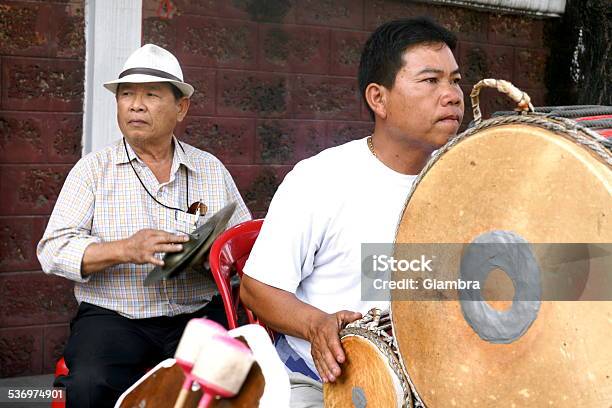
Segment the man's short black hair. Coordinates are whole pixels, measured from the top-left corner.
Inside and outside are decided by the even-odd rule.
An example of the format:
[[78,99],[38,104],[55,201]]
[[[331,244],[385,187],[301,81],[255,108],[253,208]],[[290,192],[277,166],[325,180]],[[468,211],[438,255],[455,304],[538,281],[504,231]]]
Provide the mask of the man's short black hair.
[[170,86],[176,101],[178,101],[185,96],[182,92],[178,87],[171,83],[168,83]]
[[[426,17],[417,17],[391,21],[380,26],[374,31],[365,44],[361,57],[359,68],[358,79],[361,96],[365,99],[365,90],[370,83],[376,83],[384,86],[389,89],[393,87],[396,76],[403,65],[403,53],[409,47],[421,44],[446,44],[451,50],[455,49],[457,41],[456,37],[453,33]],[[366,105],[373,120],[374,113],[366,101]]]

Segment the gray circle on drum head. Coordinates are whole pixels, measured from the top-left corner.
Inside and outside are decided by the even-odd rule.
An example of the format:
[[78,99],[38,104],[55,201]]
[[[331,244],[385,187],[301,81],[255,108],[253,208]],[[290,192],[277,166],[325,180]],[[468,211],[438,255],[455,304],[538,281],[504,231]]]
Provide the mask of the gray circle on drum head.
[[352,388],[352,402],[354,407],[357,408],[366,408],[367,404],[367,399],[365,395],[365,393],[361,387],[356,386]]
[[484,288],[484,284],[491,271],[495,269],[501,269],[507,273],[513,283],[515,291],[511,308],[505,311],[498,311],[492,308],[485,300],[480,289],[468,288],[459,291],[461,308],[465,319],[472,328],[482,339],[492,343],[508,344],[518,339],[526,332],[537,317],[541,301],[540,269],[528,242],[518,234],[510,231],[490,231],[477,237],[468,245],[461,259],[460,278],[463,280],[480,282],[480,288]]

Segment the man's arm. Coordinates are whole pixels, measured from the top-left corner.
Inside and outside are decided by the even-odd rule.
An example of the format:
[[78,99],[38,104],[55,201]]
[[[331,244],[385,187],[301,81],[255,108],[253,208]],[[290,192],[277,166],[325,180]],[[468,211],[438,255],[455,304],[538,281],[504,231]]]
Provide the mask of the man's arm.
[[37,248],[37,254],[44,272],[59,275],[78,282],[86,282],[91,274],[120,263],[135,263],[139,264],[150,263],[163,266],[163,261],[154,257],[155,252],[177,252],[182,250],[182,245],[173,245],[185,242],[189,237],[174,235],[160,230],[141,230],[126,239],[102,243],[102,239],[91,234],[95,203],[95,195],[93,191],[94,178],[85,161],[81,159],[70,172],[59,195],[45,232]]
[[339,332],[347,324],[362,317],[360,313],[343,310],[332,314],[325,313],[319,309],[300,301],[294,294],[265,284],[243,274],[240,291],[240,296],[245,305],[250,309],[268,326],[276,331],[307,340],[311,343],[311,352],[316,368],[324,382],[333,382],[341,373],[340,365],[345,361],[345,356],[340,343]]
[[81,272],[83,276],[87,276],[93,273],[101,271],[111,266],[123,263],[130,263],[141,264],[150,263],[155,265],[164,266],[163,260],[156,258],[154,253],[180,252],[183,248],[182,243],[188,241],[188,236],[184,235],[175,235],[161,230],[143,229],[126,239],[109,242],[99,243],[93,243],[87,246],[83,255],[81,267]]

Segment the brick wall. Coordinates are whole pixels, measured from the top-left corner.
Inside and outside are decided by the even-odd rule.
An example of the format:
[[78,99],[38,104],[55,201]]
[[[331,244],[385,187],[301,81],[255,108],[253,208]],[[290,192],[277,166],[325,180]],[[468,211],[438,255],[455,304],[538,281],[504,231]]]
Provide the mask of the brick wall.
[[[497,77],[510,80],[530,93],[536,104],[543,104],[545,96],[545,64],[549,52],[543,35],[549,22],[520,16],[504,16],[452,7],[433,6],[394,0],[172,0],[170,9],[159,9],[159,0],[143,0],[143,42],[152,42],[172,50],[185,67],[185,78],[197,88],[188,118],[177,132],[182,139],[215,154],[228,166],[254,216],[263,216],[280,181],[296,162],[329,147],[370,134],[372,126],[358,92],[355,78],[361,49],[370,31],[383,22],[398,17],[428,14],[459,34],[460,42],[456,55],[463,72],[465,99],[474,82],[484,77]],[[76,308],[69,281],[42,275],[34,252],[67,171],[80,155],[82,113],[84,37],[82,1],[3,1],[0,5],[0,198],[1,259],[0,264],[0,377],[50,373],[69,330],[67,325]],[[482,102],[485,115],[510,106],[505,97],[486,90]],[[472,115],[467,111],[464,123],[468,123]]]
[[0,5],[0,287],[0,377],[17,376],[52,372],[55,360],[61,353],[68,331],[68,322],[76,307],[71,283],[63,279],[44,275],[36,258],[35,247],[43,232],[54,203],[67,172],[80,156],[81,148],[83,83],[84,77],[84,22],[82,1],[47,1],[43,2],[3,1]]
[[[491,76],[511,80],[530,94],[537,104],[542,104],[545,96],[544,74],[548,50],[544,44],[544,21],[515,16],[503,16],[461,8],[437,6],[388,0],[357,1],[349,0],[271,0],[265,2],[252,0],[220,1],[173,0],[170,8],[160,8],[159,0],[143,0],[143,41],[157,44],[172,50],[187,68],[185,74],[197,89],[190,114],[178,133],[183,139],[215,154],[227,165],[255,216],[264,216],[271,196],[287,171],[298,161],[328,147],[370,134],[372,126],[355,80],[362,45],[371,31],[381,23],[397,17],[429,15],[459,34],[460,42],[456,55],[464,72],[464,92],[468,106],[471,87],[478,79]],[[485,90],[482,104],[486,115],[495,110],[510,108],[506,97]],[[471,121],[471,112],[467,112],[464,125]]]

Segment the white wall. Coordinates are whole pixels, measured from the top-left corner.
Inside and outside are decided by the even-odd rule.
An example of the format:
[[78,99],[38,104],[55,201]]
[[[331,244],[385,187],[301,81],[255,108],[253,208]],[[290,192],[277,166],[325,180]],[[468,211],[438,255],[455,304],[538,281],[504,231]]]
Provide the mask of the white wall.
[[86,69],[82,143],[84,155],[90,152],[98,150],[121,137],[116,118],[116,107],[114,95],[103,87],[103,83],[117,78],[126,59],[141,43],[142,0],[86,0],[85,7]]

